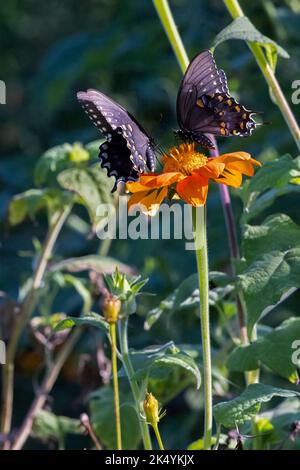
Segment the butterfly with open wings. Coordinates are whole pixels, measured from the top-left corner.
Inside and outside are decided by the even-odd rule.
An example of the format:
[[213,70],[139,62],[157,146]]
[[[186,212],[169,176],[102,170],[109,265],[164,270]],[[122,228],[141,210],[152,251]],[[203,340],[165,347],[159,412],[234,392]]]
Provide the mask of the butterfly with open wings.
[[213,144],[206,133],[224,137],[233,136],[250,136],[258,124],[252,119],[252,115],[257,113],[248,110],[231,96],[228,88],[226,76],[224,71],[217,68],[214,58],[209,50],[205,50],[196,56],[191,62],[187,69],[180,86],[177,98],[177,118],[180,129],[175,132],[184,142],[195,142],[205,148],[214,148]]

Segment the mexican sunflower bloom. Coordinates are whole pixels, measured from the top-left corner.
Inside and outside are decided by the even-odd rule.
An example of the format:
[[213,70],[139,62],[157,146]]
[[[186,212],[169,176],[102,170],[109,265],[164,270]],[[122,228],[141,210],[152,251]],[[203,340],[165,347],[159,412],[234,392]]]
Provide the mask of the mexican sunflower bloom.
[[198,152],[195,147],[195,144],[187,144],[183,143],[178,147],[174,147],[166,154],[162,156],[163,171],[161,174],[151,173],[141,175],[139,181],[127,183],[126,188],[132,194],[128,202],[128,209],[137,204],[142,205],[143,212],[150,215],[154,215],[165,198],[171,200],[175,198],[179,198],[196,207],[205,204],[207,197],[209,180],[235,187],[239,187],[242,183],[242,175],[253,176],[254,172],[254,165],[261,166],[260,162],[254,159],[247,152],[235,152],[222,155],[214,158],[210,158]]

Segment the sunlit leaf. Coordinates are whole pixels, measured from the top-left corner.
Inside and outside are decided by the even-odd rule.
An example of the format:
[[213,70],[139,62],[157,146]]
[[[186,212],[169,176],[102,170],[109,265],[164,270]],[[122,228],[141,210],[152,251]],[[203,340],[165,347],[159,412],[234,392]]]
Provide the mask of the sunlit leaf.
[[257,43],[263,47],[264,47],[266,53],[267,59],[274,71],[276,67],[277,58],[277,54],[285,59],[289,59],[289,54],[280,46],[276,42],[259,32],[251,22],[248,17],[242,16],[232,21],[232,23],[222,30],[216,37],[213,43],[213,48],[215,48],[220,44],[225,41],[235,39],[247,41]]
[[108,324],[103,317],[98,314],[94,312],[90,312],[90,313],[85,315],[81,317],[69,317],[57,323],[55,327],[55,331],[59,331],[71,328],[75,326],[92,326],[100,329],[108,333],[109,329]]
[[241,425],[256,415],[259,411],[262,403],[270,401],[274,396],[286,398],[300,396],[298,392],[275,387],[269,385],[265,385],[260,383],[260,384],[250,384],[241,395],[229,401],[220,403],[214,406],[214,415],[217,423],[226,427],[227,428],[233,428],[237,425]]

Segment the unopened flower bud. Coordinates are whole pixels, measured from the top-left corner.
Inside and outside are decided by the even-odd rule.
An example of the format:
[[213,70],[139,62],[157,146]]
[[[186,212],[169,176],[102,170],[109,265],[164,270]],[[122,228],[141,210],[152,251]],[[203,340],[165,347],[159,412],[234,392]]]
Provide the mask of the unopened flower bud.
[[154,396],[150,393],[147,393],[145,399],[143,403],[143,407],[145,414],[147,423],[152,424],[150,425],[155,426],[159,421],[160,420],[159,415],[159,407],[158,402]]
[[118,319],[119,314],[121,307],[121,301],[115,296],[111,295],[107,295],[104,299],[102,304],[103,312],[105,318],[108,323],[116,323]]

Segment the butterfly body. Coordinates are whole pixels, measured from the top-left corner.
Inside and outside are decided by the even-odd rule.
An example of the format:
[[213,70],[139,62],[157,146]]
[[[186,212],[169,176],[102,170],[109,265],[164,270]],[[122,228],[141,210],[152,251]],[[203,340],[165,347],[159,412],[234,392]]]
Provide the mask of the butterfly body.
[[96,90],[91,89],[84,92],[78,92],[77,95],[78,100],[96,127],[102,132],[106,139],[104,143],[100,145],[100,149],[99,156],[102,168],[106,168],[109,176],[114,176],[116,180],[113,190],[115,190],[119,182],[136,181],[141,173],[147,170],[154,171],[155,167],[155,155],[153,142],[139,123],[120,105],[107,96]]
[[253,113],[240,104],[231,96],[228,88],[226,76],[223,70],[218,69],[212,54],[207,50],[197,55],[191,62],[182,80],[178,94],[177,101],[177,117],[180,129],[175,133],[186,142],[195,142],[206,148],[214,148],[213,144],[209,138],[204,134],[210,134],[218,136],[249,136],[257,125],[252,118]]

